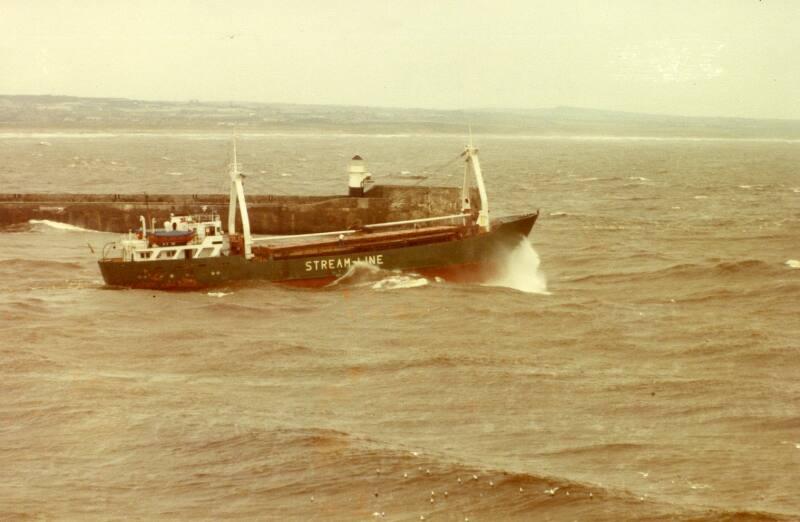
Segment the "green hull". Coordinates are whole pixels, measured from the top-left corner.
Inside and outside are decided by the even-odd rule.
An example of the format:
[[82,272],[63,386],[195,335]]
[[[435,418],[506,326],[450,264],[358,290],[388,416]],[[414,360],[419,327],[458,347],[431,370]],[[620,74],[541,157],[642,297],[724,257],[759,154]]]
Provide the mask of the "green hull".
[[248,260],[239,255],[195,259],[131,262],[107,259],[99,261],[100,269],[107,286],[170,290],[188,290],[218,287],[241,281],[258,280],[284,283],[303,286],[322,286],[344,275],[354,263],[366,262],[388,270],[412,271],[429,276],[438,276],[447,280],[464,281],[478,281],[490,276],[497,256],[514,247],[521,239],[529,234],[538,216],[538,213],[520,217],[504,219],[493,225],[492,231],[460,239],[422,245],[382,249],[378,244],[373,250],[356,254],[336,255],[320,255],[276,260],[254,257]]

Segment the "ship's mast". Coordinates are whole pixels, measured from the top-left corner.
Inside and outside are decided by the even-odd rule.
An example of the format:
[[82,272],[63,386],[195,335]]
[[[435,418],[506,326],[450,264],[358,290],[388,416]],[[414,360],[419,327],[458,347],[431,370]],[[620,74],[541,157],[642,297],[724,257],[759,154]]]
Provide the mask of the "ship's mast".
[[244,243],[244,253],[246,258],[252,258],[252,241],[250,229],[249,217],[243,191],[243,180],[244,176],[240,170],[237,157],[236,141],[234,137],[233,144],[233,159],[230,168],[229,173],[231,181],[230,190],[230,198],[228,220],[228,231],[229,235],[235,233],[237,200],[240,210],[242,223]]
[[[468,214],[471,209],[470,189],[469,172],[469,163],[465,161],[464,168],[461,196],[461,210],[462,214]],[[472,146],[472,139],[471,124],[469,127],[469,145]]]
[[[485,231],[490,231],[489,209],[488,198],[485,187],[478,155],[478,149],[472,145],[471,131],[470,134],[470,142],[462,154],[465,158],[466,164],[465,168],[471,168],[475,178],[480,197],[480,209],[478,215],[477,224]],[[468,197],[462,194],[462,199]]]

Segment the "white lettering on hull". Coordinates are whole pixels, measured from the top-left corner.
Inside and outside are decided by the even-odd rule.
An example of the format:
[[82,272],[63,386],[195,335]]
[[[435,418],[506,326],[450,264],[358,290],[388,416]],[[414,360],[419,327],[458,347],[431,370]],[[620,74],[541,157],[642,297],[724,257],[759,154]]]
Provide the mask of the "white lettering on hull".
[[329,271],[348,268],[354,263],[366,263],[380,266],[384,264],[383,254],[360,257],[333,258],[309,260],[305,262],[305,271],[307,272],[328,270]]

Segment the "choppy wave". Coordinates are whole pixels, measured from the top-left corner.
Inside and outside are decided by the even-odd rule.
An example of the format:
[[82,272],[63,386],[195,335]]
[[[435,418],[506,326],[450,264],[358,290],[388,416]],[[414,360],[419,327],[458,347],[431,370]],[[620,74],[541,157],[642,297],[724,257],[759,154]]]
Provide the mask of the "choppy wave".
[[420,275],[409,272],[403,272],[395,270],[386,270],[369,263],[357,262],[352,264],[344,274],[331,283],[328,287],[346,286],[360,288],[368,288],[381,291],[390,290],[397,290],[422,287],[430,284],[430,280]]
[[574,282],[597,281],[610,281],[623,279],[627,281],[636,281],[644,279],[651,280],[661,278],[674,278],[676,282],[691,278],[706,278],[710,276],[740,275],[742,274],[757,277],[773,273],[778,267],[773,263],[758,259],[746,259],[737,261],[722,261],[706,263],[681,263],[662,268],[646,271],[626,271],[591,274],[570,279]]
[[[234,317],[256,319],[266,317],[274,312],[268,307],[262,307],[254,305],[249,305],[232,302],[226,302],[215,299],[213,302],[207,301],[211,304],[203,304],[196,309],[212,316],[227,317]],[[212,292],[207,295],[212,295]],[[225,292],[218,292],[223,294]]]
[[8,259],[0,259],[0,269],[6,269],[11,271],[18,270],[23,270],[27,272],[47,270],[52,271],[64,271],[69,272],[83,267],[80,263],[72,261],[60,261],[41,259],[29,259],[12,258]]
[[727,273],[754,272],[771,269],[772,265],[765,261],[757,259],[744,259],[746,260],[720,262],[714,265],[713,268],[720,273]]
[[68,231],[81,232],[96,232],[96,231],[80,227],[66,223],[48,220],[38,220],[32,219],[28,221],[32,225],[37,225],[47,227],[52,229]]
[[396,274],[384,278],[372,285],[371,288],[375,290],[394,290],[411,288],[415,288],[428,285],[430,281],[426,278],[407,274]]
[[[99,271],[85,247],[88,235],[25,222],[22,234],[5,234],[0,262],[0,323],[6,344],[0,347],[4,399],[0,417],[15,419],[3,432],[2,469],[24,487],[7,490],[0,516],[72,520],[114,511],[138,519],[272,518],[276,520],[553,520],[781,520],[767,511],[800,514],[790,467],[799,454],[798,421],[790,408],[798,358],[793,329],[800,286],[795,236],[793,149],[610,144],[551,143],[554,152],[497,141],[494,156],[495,209],[521,211],[540,202],[545,210],[533,236],[550,297],[475,285],[450,285],[366,267],[334,291],[301,291],[267,283],[229,284],[223,295],[63,289],[74,282],[102,287]],[[7,178],[16,192],[51,190],[56,183],[82,191],[157,189],[180,164],[216,170],[200,141],[173,149],[174,166],[154,168],[144,140],[120,157],[124,139],[88,141],[81,158],[116,158],[142,175],[118,180],[99,163],[83,177],[64,171],[63,162],[43,163],[41,175],[27,182]],[[339,180],[312,171],[317,158],[329,158],[326,169],[345,164],[350,154],[328,154],[331,135],[270,151],[270,172],[296,172],[294,180],[321,194],[341,189]],[[413,161],[397,166],[421,173],[446,143],[417,140],[372,142],[375,156],[395,157],[399,144]],[[51,148],[23,142],[24,150],[61,154],[78,140],[53,140]],[[764,173],[755,180],[746,173],[746,162],[755,152]],[[131,502],[131,491],[149,494],[152,502]],[[58,466],[32,466],[57,452]],[[423,286],[400,291],[381,289],[397,283]],[[309,157],[308,170],[300,170],[297,150]],[[572,178],[549,168],[569,164]],[[580,183],[588,175],[602,180]]]
[[[165,432],[169,447],[176,447],[172,459],[200,461],[211,459],[218,464],[241,463],[234,479],[254,480],[270,471],[264,490],[270,498],[272,508],[286,510],[271,513],[279,518],[312,519],[325,512],[339,520],[525,520],[538,519],[569,520],[748,520],[789,520],[779,515],[754,511],[728,511],[698,508],[651,499],[645,495],[533,472],[521,472],[466,463],[439,453],[429,453],[414,447],[398,446],[334,429],[285,427],[268,430],[253,430],[209,437],[201,433],[187,439],[186,434]],[[197,491],[233,485],[230,479],[205,474],[197,477],[192,487]]]
[[[470,368],[484,368],[490,365],[496,365],[498,361],[487,357],[475,356],[471,357],[439,355],[429,357],[410,359],[401,358],[373,364],[363,364],[348,367],[348,371],[354,371],[360,374],[367,373],[377,376],[389,375],[410,370],[429,369]],[[508,366],[513,367],[514,361],[509,359]]]
[[0,357],[4,362],[3,364],[10,370],[14,372],[24,372],[33,371],[40,372],[44,369],[52,370],[62,366],[49,357],[47,357],[34,351],[18,347],[12,348],[0,348]]

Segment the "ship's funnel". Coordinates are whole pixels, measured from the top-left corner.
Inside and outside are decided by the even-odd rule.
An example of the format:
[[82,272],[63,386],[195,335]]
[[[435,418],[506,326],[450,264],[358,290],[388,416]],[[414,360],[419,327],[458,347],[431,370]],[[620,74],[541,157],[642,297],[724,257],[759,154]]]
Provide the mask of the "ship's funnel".
[[371,180],[371,174],[366,171],[365,162],[359,155],[355,155],[351,160],[348,170],[349,178],[349,196],[359,197],[363,196],[365,184]]

